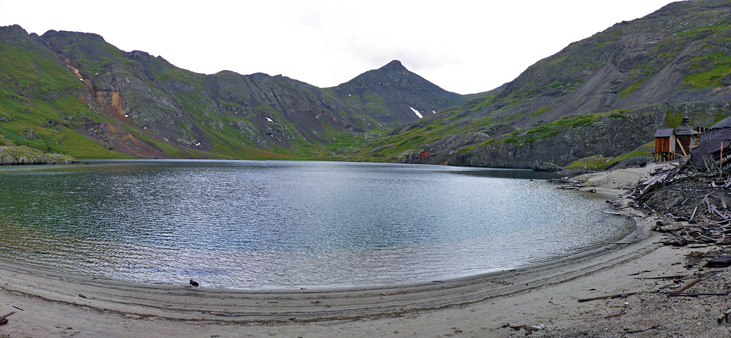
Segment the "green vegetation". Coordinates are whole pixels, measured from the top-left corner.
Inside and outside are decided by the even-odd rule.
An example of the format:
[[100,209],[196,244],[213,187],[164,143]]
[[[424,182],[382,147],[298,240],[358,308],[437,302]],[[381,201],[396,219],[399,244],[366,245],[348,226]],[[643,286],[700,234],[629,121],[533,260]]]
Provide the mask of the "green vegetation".
[[[128,158],[114,149],[116,145],[144,148],[155,156],[266,159],[345,159],[390,162],[426,149],[445,149],[441,154],[469,154],[486,146],[501,148],[520,147],[604,120],[614,125],[634,122],[636,107],[563,118],[559,115],[595,112],[629,105],[628,97],[646,106],[654,119],[641,120],[649,124],[664,124],[676,128],[685,114],[702,123],[720,120],[730,114],[722,107],[705,114],[692,102],[706,90],[725,87],[731,82],[731,54],[727,51],[731,38],[727,14],[702,1],[698,4],[673,6],[667,13],[618,25],[573,44],[527,68],[515,81],[491,91],[458,97],[429,92],[431,86],[416,86],[412,95],[392,85],[411,83],[373,72],[337,87],[321,89],[285,77],[260,74],[245,76],[226,71],[210,76],[190,72],[142,52],[125,53],[94,34],[58,32],[44,36],[48,45],[16,34],[0,41],[0,144],[12,144],[49,152],[60,152],[82,158]],[[407,125],[395,123],[408,105],[425,109],[447,108]],[[600,167],[622,159],[590,157],[570,165],[578,167]],[[683,84],[659,88],[658,74],[682,74]],[[568,95],[583,85],[591,99],[568,102],[577,95]],[[689,98],[687,103],[674,105],[673,97]],[[65,63],[77,68],[84,84]],[[390,88],[375,86],[388,78]],[[650,96],[656,102],[640,102]],[[646,93],[660,93],[658,99]],[[527,146],[519,152],[532,151]]]
[[557,106],[553,105],[546,105],[548,106],[544,106],[536,110],[534,113],[530,114],[530,116],[538,116],[543,114],[552,110]]
[[606,118],[610,118],[625,119],[628,117],[620,112],[615,112],[617,113],[612,113]]
[[706,89],[723,86],[720,81],[723,77],[731,75],[731,53],[723,52],[725,53],[716,53],[694,58],[690,61],[690,69],[693,73],[686,75],[684,84],[688,85],[695,89]]
[[588,157],[577,160],[562,168],[567,169],[592,170],[602,170],[608,166],[611,160],[611,159],[599,155]]
[[77,161],[74,158],[66,155],[56,154],[48,154],[33,148],[22,146],[0,146],[0,164],[35,164],[58,163],[67,163]]
[[[550,137],[562,132],[570,128],[574,128],[588,125],[597,121],[608,113],[595,113],[597,114],[584,115],[570,118],[568,117],[564,117],[558,120],[541,125],[525,129],[511,133],[508,137],[504,138],[502,142],[517,146],[522,146],[536,141],[542,139]],[[482,143],[482,145],[486,145],[489,140]]]
[[683,114],[680,112],[667,111],[665,118],[666,124],[669,128],[675,128],[681,124],[682,122]]
[[652,157],[652,153],[654,150],[654,141],[653,141],[641,146],[636,149],[618,156],[609,158],[598,155],[580,159],[573,162],[563,167],[565,169],[597,170],[603,170],[612,164],[620,162],[624,160],[641,156],[645,156]]

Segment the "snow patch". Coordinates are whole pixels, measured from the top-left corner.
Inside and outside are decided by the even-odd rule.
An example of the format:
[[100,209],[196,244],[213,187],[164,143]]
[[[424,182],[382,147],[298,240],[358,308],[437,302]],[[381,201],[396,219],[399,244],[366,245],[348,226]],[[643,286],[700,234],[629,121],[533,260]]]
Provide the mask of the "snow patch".
[[274,122],[271,118],[267,117],[264,118],[266,118],[268,122]]
[[436,111],[433,110],[433,112],[432,110],[433,114],[436,114]]
[[422,117],[423,119],[423,116],[419,111],[412,107],[408,107],[417,115],[417,117],[421,119]]

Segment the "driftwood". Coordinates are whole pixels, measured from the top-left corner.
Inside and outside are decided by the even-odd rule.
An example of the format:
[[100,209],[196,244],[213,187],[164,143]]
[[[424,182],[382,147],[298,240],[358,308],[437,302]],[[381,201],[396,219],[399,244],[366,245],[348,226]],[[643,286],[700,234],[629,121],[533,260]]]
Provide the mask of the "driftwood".
[[729,294],[728,292],[722,293],[691,293],[665,292],[659,292],[665,294],[670,297],[687,297],[708,296],[728,296]]
[[625,298],[629,296],[637,294],[637,292],[633,292],[631,293],[627,293],[612,295],[604,296],[589,298],[578,299],[578,302],[584,302],[597,300],[610,299],[621,298]]
[[660,279],[671,279],[684,278],[687,276],[683,275],[674,275],[670,276],[664,276],[648,277],[644,277],[634,278],[635,279],[642,280],[649,279],[647,280]]
[[[729,195],[727,190],[731,185],[731,156],[726,156],[721,159],[708,156],[703,159],[705,163],[705,170],[700,170],[692,165],[690,161],[681,162],[679,166],[668,170],[657,172],[650,177],[640,182],[626,195],[633,199],[636,205],[644,208],[654,213],[661,213],[668,219],[676,222],[668,224],[658,224],[653,230],[663,232],[667,235],[661,242],[667,245],[680,246],[691,244],[706,244],[731,245],[731,211],[726,200]],[[676,199],[668,203],[679,203],[675,205],[663,205],[671,200],[652,199],[660,190],[671,190],[670,194],[676,196],[681,192],[685,197],[681,202]]]
[[668,293],[667,292],[668,296],[677,296],[682,294],[683,292],[699,282],[704,278],[700,277],[699,277],[697,278],[678,289],[672,292]]
[[11,316],[11,315],[15,314],[15,311],[13,311],[9,313],[4,315],[0,316],[0,325],[4,325],[8,323],[8,321],[7,317]]
[[717,318],[718,325],[721,325],[725,323],[728,323],[729,319],[729,315],[731,315],[731,309],[730,309],[726,311]]

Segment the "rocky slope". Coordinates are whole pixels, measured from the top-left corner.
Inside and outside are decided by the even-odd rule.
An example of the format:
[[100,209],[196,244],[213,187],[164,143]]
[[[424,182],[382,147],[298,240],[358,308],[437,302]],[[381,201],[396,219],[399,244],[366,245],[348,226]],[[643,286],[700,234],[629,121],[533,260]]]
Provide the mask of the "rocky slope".
[[[474,98],[462,106],[450,108],[432,117],[403,128],[389,138],[372,144],[374,151],[364,150],[352,156],[372,157],[410,162],[445,163],[461,165],[508,167],[529,167],[538,160],[565,165],[589,156],[615,157],[652,141],[656,128],[678,126],[683,115],[689,115],[693,125],[708,126],[731,114],[731,2],[716,0],[692,0],[673,3],[646,17],[629,22],[619,23],[604,31],[570,45],[558,53],[534,64],[513,81],[497,89]],[[429,151],[429,158],[416,156]]]
[[210,75],[197,74],[174,66],[161,57],[154,57],[142,51],[123,52],[95,34],[58,31],[49,31],[41,36],[29,34],[17,25],[0,29],[0,132],[16,143],[44,150],[68,153],[78,157],[199,157],[278,158],[290,156],[326,157],[341,144],[348,144],[401,123],[420,119],[413,109],[425,114],[465,101],[460,95],[447,92],[409,71],[398,60],[333,88],[319,88],[286,77],[261,74],[243,75],[228,71]]
[[0,135],[0,165],[11,165],[34,164],[45,164],[68,163],[76,162],[75,158],[66,155],[50,153],[45,153],[39,150],[24,146],[17,146]]

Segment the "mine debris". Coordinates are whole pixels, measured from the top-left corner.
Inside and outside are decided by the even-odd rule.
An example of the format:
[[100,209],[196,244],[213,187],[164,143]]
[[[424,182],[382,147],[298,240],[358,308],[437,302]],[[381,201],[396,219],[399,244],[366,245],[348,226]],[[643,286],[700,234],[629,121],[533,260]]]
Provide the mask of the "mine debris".
[[613,295],[603,296],[588,298],[578,299],[578,302],[585,302],[597,300],[611,299],[620,298],[626,298],[629,296],[637,294],[637,292],[633,292],[631,293],[625,293]]
[[509,324],[509,323],[507,324],[502,326],[502,328],[504,328],[508,327],[516,331],[523,329],[529,334],[530,334],[534,331],[538,331],[546,329],[544,328],[546,327],[542,324],[538,325],[532,325],[534,326],[523,324],[525,325],[520,325],[514,326]]
[[731,315],[731,308],[720,315],[717,320],[719,326],[727,323],[729,323],[729,315]]
[[667,245],[684,246],[691,244],[704,244],[727,245],[731,244],[731,195],[731,152],[727,152],[727,156],[721,157],[720,151],[716,154],[705,155],[705,166],[696,167],[691,161],[681,159],[676,167],[660,171],[635,186],[627,195],[634,201],[634,205],[664,216],[667,221],[658,221],[653,230],[665,233],[666,237],[661,242]]
[[725,255],[710,260],[707,264],[708,267],[727,267],[731,265],[731,256],[727,255]]
[[0,325],[4,325],[8,323],[8,319],[7,318],[12,315],[15,314],[15,311],[13,311],[9,313],[2,316],[0,316]]

